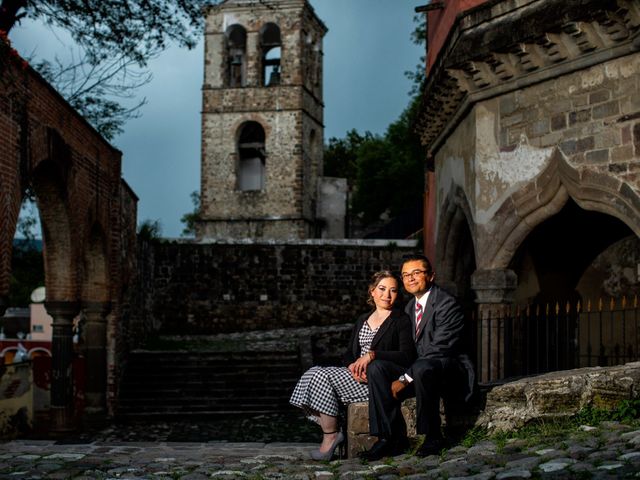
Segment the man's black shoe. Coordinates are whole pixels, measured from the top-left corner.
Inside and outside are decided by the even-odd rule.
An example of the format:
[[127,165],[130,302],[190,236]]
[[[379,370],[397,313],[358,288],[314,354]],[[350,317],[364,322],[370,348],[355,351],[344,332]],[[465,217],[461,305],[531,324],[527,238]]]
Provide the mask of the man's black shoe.
[[444,447],[444,444],[442,440],[425,440],[421,447],[416,451],[416,456],[421,457],[426,457],[432,455],[439,455],[441,451]]
[[403,454],[408,448],[409,444],[406,438],[400,441],[395,441],[385,438],[381,438],[368,450],[360,453],[360,458],[370,461],[376,461],[386,457]]

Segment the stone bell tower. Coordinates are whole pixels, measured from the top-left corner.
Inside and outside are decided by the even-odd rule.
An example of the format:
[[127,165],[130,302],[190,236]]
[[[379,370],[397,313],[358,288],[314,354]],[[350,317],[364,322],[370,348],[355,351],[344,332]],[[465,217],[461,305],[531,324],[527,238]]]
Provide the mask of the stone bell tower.
[[323,125],[322,76],[322,41],[327,29],[306,0],[228,0],[206,9],[205,52],[202,119],[201,202],[200,221],[197,228],[197,239],[305,239],[317,236],[316,211],[318,180],[322,174]]

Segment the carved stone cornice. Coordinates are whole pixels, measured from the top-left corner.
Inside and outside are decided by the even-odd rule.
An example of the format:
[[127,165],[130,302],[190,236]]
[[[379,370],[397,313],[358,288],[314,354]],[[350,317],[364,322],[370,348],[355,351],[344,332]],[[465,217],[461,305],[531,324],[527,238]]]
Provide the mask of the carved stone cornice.
[[632,53],[640,49],[640,2],[635,0],[492,0],[460,15],[427,78],[419,118],[416,127],[431,157],[474,103]]

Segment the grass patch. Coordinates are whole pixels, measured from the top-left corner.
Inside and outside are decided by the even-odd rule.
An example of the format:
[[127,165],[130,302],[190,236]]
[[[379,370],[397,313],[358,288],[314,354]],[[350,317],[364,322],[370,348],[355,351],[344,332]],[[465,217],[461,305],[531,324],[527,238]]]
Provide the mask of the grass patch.
[[585,408],[570,418],[543,419],[532,422],[517,430],[505,432],[501,431],[490,434],[485,428],[475,427],[467,432],[461,443],[464,447],[469,448],[483,440],[491,440],[497,447],[498,453],[502,452],[509,439],[520,439],[526,441],[527,446],[546,446],[559,445],[559,449],[567,446],[566,440],[568,435],[599,435],[599,432],[582,432],[577,429],[582,425],[597,426],[606,421],[615,421],[632,426],[640,426],[640,399],[622,401],[612,410],[608,410],[591,407]]

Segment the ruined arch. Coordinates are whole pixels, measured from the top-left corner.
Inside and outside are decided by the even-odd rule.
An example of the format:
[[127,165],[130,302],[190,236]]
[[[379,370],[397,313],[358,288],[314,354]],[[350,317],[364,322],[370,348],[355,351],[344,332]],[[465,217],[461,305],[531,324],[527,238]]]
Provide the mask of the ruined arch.
[[65,181],[55,163],[50,160],[44,160],[38,166],[31,177],[41,221],[43,242],[43,253],[45,269],[45,283],[47,294],[47,300],[66,301],[77,301],[76,256],[76,244],[73,240],[70,209]]
[[460,241],[463,236],[470,236],[473,263],[476,264],[475,251],[475,236],[471,230],[470,225],[474,225],[471,209],[463,189],[456,184],[450,190],[442,206],[438,227],[437,241],[438,251],[435,261],[439,279],[452,282],[455,278],[457,258],[460,254]]
[[83,276],[81,298],[82,302],[108,302],[110,295],[108,268],[107,242],[104,230],[98,222],[94,222],[89,231],[83,258]]
[[628,226],[636,235],[640,237],[640,199],[629,185],[609,175],[586,169],[578,169],[570,165],[560,150],[556,148],[551,156],[548,166],[529,184],[513,194],[503,203],[494,216],[496,222],[487,245],[487,268],[496,269],[506,269],[518,248],[536,226],[560,212],[570,198],[582,209],[607,214],[618,219]]

